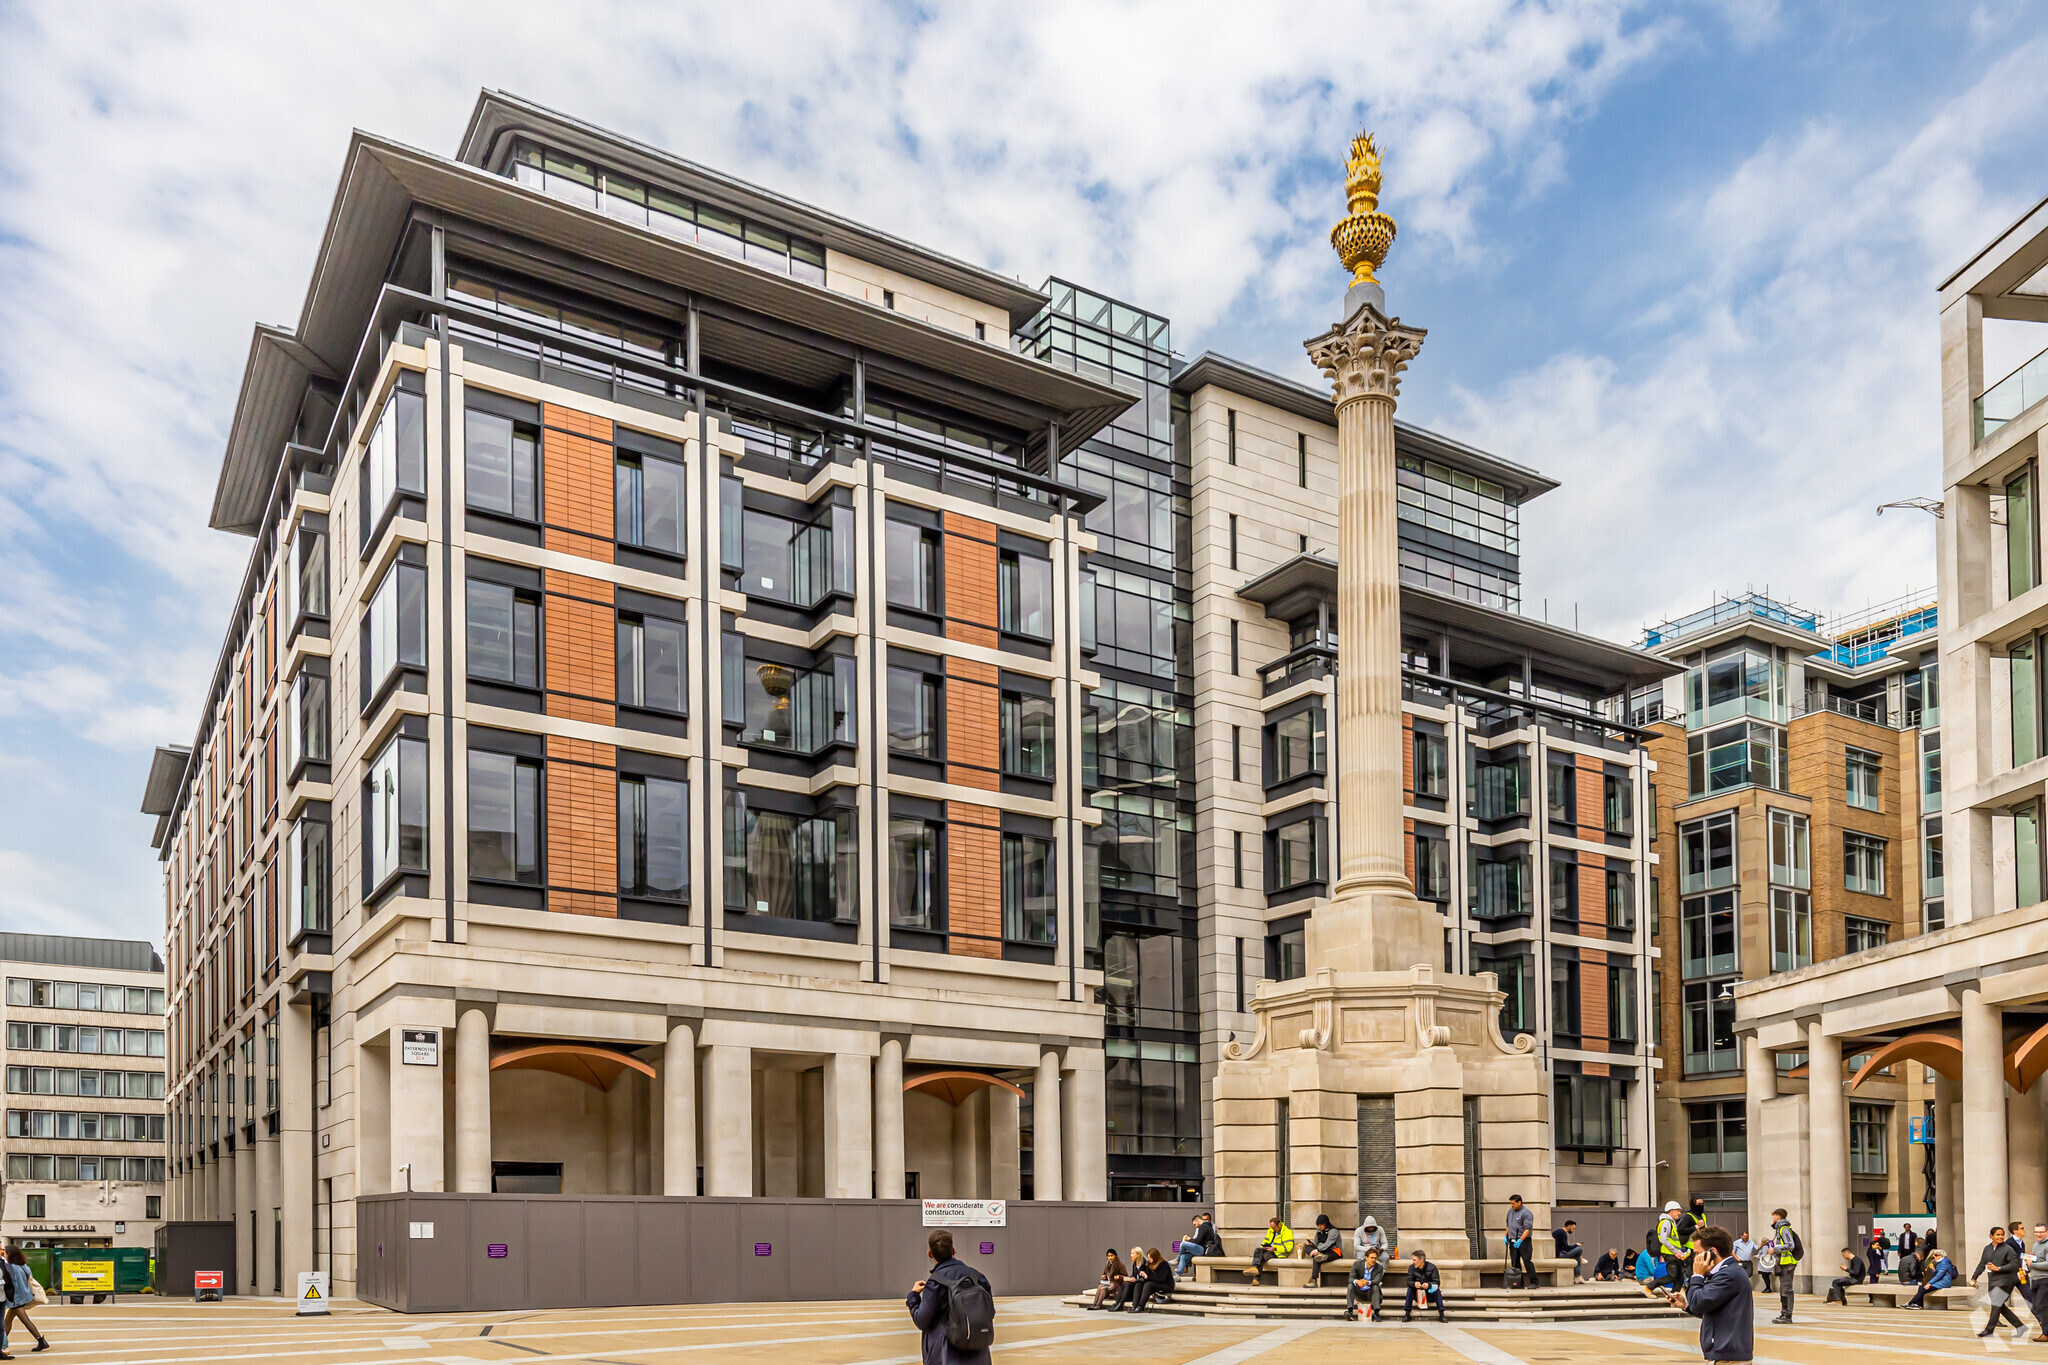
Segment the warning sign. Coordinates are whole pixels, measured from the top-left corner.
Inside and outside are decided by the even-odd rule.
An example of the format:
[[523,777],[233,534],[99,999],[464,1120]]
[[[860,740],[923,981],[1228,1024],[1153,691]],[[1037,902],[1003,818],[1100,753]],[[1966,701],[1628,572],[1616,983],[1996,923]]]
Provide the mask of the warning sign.
[[61,1261],[59,1293],[112,1293],[115,1289],[115,1262],[110,1259],[83,1260],[67,1258]]
[[327,1271],[300,1271],[298,1277],[298,1291],[297,1314],[302,1315],[328,1315],[329,1279]]

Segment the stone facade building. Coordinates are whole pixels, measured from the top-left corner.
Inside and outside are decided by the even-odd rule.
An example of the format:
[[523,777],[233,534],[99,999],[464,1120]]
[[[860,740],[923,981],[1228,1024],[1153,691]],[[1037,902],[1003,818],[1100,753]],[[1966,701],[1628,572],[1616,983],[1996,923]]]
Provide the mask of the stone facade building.
[[1093,621],[1079,590],[1096,495],[1053,478],[1061,457],[1131,405],[1129,393],[1012,348],[1012,334],[1052,301],[1045,293],[506,96],[486,93],[452,158],[356,135],[297,324],[256,329],[216,497],[213,525],[252,538],[249,563],[193,746],[159,751],[148,786],[168,892],[171,1216],[231,1219],[266,1292],[318,1267],[346,1294],[355,1278],[355,1196],[400,1189],[738,1195],[1018,1197],[1100,1199],[1106,1194],[1102,968],[1082,950],[1084,847],[1105,816],[1082,798],[1082,702]]

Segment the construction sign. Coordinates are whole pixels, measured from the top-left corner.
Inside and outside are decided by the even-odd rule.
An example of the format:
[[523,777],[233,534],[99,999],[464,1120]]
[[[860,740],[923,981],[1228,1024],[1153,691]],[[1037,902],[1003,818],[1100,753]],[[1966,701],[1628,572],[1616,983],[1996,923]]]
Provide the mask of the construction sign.
[[328,1271],[300,1271],[298,1277],[297,1315],[328,1315],[329,1285]]

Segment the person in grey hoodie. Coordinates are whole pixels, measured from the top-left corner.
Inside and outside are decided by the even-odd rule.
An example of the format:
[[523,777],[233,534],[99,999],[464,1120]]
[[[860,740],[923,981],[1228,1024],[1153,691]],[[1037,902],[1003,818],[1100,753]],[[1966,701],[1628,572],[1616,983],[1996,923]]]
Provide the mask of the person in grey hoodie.
[[1354,1233],[1352,1251],[1354,1259],[1362,1258],[1369,1249],[1377,1248],[1381,1254],[1381,1263],[1383,1267],[1388,1264],[1392,1249],[1389,1245],[1385,1231],[1379,1227],[1374,1216],[1367,1215]]

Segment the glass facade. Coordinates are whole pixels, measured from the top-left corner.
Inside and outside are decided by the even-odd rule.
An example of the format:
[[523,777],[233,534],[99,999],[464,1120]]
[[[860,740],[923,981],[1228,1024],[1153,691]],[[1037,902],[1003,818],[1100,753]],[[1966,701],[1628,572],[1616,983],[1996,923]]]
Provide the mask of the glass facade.
[[1171,356],[1168,320],[1054,279],[1044,286],[1053,299],[1020,333],[1022,350],[1050,364],[1113,385],[1137,400],[1107,428],[1074,451],[1062,451],[1058,478],[1105,498],[1085,522],[1100,546],[1085,567],[1082,640],[1103,680],[1083,705],[1083,782],[1087,800],[1104,814],[1082,851],[1086,958],[1105,970],[1109,1192],[1112,1199],[1197,1199],[1202,1193],[1200,1076],[1194,970],[1196,891],[1193,869],[1192,665],[1188,450],[1183,402],[1169,388]]
[[1398,546],[1401,581],[1493,607],[1519,611],[1519,509],[1513,493],[1497,484],[1435,462],[1401,454],[1397,456]]

